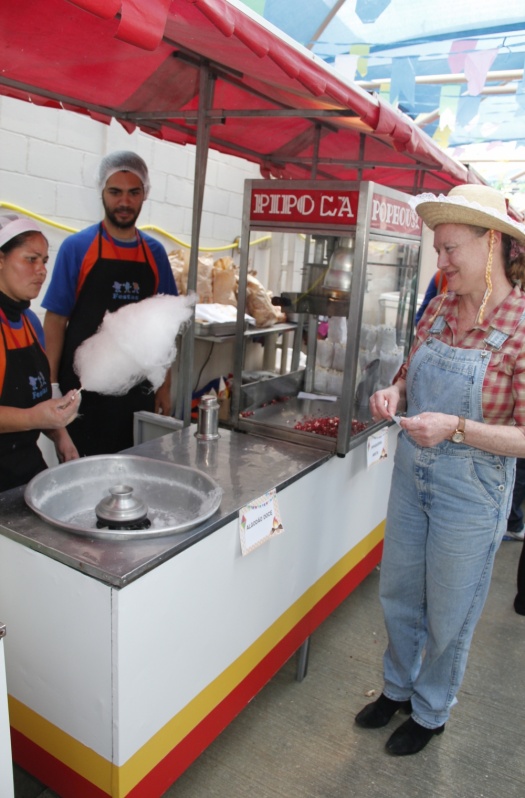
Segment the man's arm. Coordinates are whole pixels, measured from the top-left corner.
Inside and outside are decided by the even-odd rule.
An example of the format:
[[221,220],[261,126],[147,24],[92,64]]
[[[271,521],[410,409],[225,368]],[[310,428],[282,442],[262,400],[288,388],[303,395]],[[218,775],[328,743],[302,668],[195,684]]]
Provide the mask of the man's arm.
[[43,324],[46,348],[46,352],[50,366],[51,378],[52,383],[58,383],[58,372],[64,344],[65,334],[68,322],[68,318],[50,311],[46,311]]
[[155,397],[155,412],[167,416],[171,416],[171,367],[168,368],[164,382],[156,392]]

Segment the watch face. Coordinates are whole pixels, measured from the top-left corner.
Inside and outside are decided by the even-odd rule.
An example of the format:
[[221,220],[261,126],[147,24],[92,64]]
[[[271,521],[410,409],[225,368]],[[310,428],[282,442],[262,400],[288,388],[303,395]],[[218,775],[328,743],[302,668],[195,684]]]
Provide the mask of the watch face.
[[451,440],[456,443],[460,443],[464,441],[465,437],[465,435],[462,431],[456,430],[454,434],[453,433],[452,438]]

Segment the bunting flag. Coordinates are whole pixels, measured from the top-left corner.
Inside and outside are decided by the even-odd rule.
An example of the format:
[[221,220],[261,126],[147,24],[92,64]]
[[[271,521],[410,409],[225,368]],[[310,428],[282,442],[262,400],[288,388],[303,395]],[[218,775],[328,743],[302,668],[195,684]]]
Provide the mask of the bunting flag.
[[455,40],[451,45],[448,60],[449,66],[451,73],[463,73],[465,68],[465,59],[469,53],[475,51],[477,44],[477,39],[466,39],[464,40]]
[[379,88],[378,94],[381,99],[388,103],[390,102],[390,83],[382,83]]
[[356,80],[356,74],[358,67],[359,56],[356,54],[341,54],[335,56],[334,63],[334,68],[342,75],[352,81]]
[[454,131],[456,124],[456,119],[460,96],[462,89],[461,85],[446,85],[441,88],[439,110],[440,115],[438,127],[442,129],[447,127]]
[[478,42],[475,38],[468,40],[457,40],[452,43],[448,60],[450,69],[452,73],[464,73],[468,83],[468,94],[474,96],[478,96],[485,85],[488,72],[498,54],[498,49],[476,49]]
[[438,126],[433,136],[434,141],[445,150],[449,145],[450,137],[456,127],[456,119],[461,89],[461,85],[448,85],[442,87],[440,92],[439,117]]
[[366,76],[368,68],[368,57],[371,46],[364,44],[352,45],[348,54],[344,54],[336,55],[334,61],[334,67],[343,75],[353,81],[356,80],[358,74],[361,78]]
[[458,129],[466,128],[475,118],[478,114],[481,100],[480,96],[460,95],[456,115],[456,124]]
[[243,3],[257,13],[262,16],[264,15],[266,0],[243,0]]
[[432,137],[436,144],[444,150],[448,148],[451,135],[453,131],[448,127],[442,128],[438,127]]
[[390,4],[391,0],[357,0],[355,8],[355,12],[359,19],[364,23],[373,23],[383,12]]
[[370,45],[366,44],[353,44],[350,48],[350,54],[358,56],[356,71],[363,78],[365,77],[368,71],[368,59],[370,52]]
[[523,76],[520,82],[518,83],[516,93],[516,103],[520,109],[525,110],[525,62],[524,64],[524,71]]
[[498,49],[491,49],[489,50],[477,50],[468,54],[465,59],[464,71],[468,82],[468,94],[475,96],[479,95],[484,87],[488,73],[498,53]]
[[411,105],[415,102],[415,71],[413,63],[414,59],[408,57],[393,60],[392,65],[390,89],[390,102],[394,105],[401,103],[404,101]]

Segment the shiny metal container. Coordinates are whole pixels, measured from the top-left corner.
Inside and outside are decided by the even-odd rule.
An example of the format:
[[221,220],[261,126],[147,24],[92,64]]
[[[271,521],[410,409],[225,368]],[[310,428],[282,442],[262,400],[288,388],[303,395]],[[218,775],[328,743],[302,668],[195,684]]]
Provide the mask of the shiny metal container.
[[216,440],[219,436],[218,428],[219,416],[219,403],[215,395],[211,394],[202,395],[198,408],[198,419],[196,437],[200,440]]
[[351,282],[354,253],[354,243],[353,239],[343,238],[338,240],[338,245],[333,252],[330,258],[328,270],[325,276],[323,286],[326,289],[334,289],[343,292],[349,292],[351,287]]

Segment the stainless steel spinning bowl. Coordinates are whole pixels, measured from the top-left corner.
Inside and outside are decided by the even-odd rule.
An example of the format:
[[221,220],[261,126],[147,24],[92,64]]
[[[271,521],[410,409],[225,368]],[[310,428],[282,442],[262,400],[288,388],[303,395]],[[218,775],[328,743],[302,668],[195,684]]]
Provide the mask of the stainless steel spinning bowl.
[[[118,540],[156,537],[185,531],[203,522],[218,510],[222,497],[222,489],[213,479],[198,469],[134,455],[117,454],[86,457],[51,468],[35,476],[26,487],[24,497],[28,506],[42,519],[67,531],[93,538]],[[151,527],[139,530],[119,529],[98,529],[95,508],[115,485],[129,485],[147,506]]]

